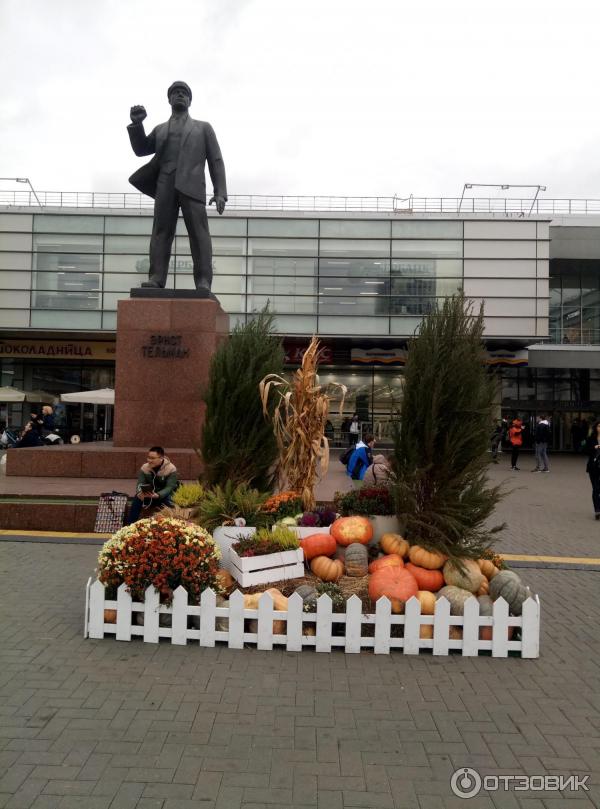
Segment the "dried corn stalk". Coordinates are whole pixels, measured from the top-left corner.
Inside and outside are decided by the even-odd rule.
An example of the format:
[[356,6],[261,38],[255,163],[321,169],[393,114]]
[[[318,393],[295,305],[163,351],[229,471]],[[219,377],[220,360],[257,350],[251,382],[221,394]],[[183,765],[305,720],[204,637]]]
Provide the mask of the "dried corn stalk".
[[[315,506],[314,490],[319,476],[327,473],[329,461],[329,442],[325,435],[325,428],[329,413],[329,398],[320,386],[317,375],[317,369],[321,354],[319,340],[313,336],[299,368],[294,374],[290,384],[280,375],[270,374],[262,380],[259,386],[264,415],[269,416],[268,404],[271,394],[278,397],[272,416],[274,433],[279,451],[279,468],[280,478],[285,477],[289,489],[300,492],[305,510],[312,510]],[[341,413],[347,388],[342,385],[336,385],[342,391]]]

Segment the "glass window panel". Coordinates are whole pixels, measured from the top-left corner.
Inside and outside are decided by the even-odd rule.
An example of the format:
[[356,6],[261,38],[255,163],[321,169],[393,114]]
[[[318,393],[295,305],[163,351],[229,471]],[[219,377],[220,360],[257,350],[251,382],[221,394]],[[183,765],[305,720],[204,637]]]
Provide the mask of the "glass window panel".
[[3,251],[24,251],[28,252],[31,251],[32,243],[32,236],[28,233],[3,233],[0,242],[0,249]]
[[66,233],[99,234],[103,233],[103,228],[104,224],[102,216],[86,215],[52,214],[36,214],[34,217],[34,232],[39,233]]
[[317,256],[317,239],[269,238],[261,238],[255,237],[248,239],[248,255],[277,256]]
[[69,329],[100,329],[102,320],[100,311],[96,312],[86,311],[87,312],[67,311],[51,311],[35,310],[31,312],[31,328],[38,328]]
[[213,255],[213,269],[214,275],[228,275],[245,276],[246,272],[246,258],[229,257],[217,256]]
[[581,304],[581,288],[578,273],[575,278],[571,277],[563,277],[562,282],[562,299],[563,305],[570,308],[575,307],[579,307]]
[[397,220],[392,222],[392,237],[397,238],[448,238],[453,239],[462,238],[463,234],[463,226],[461,221],[411,221]]
[[462,278],[463,274],[463,264],[462,260],[439,259],[409,259],[401,260],[396,259],[392,261],[391,274],[399,276],[422,277],[432,276]]
[[553,390],[553,378],[550,372],[544,370],[543,374],[541,373],[542,369],[538,369],[537,376],[537,391],[536,396],[537,400],[546,401],[552,401],[554,397]]
[[[245,250],[246,240],[241,238],[225,237],[212,237],[212,249],[213,255],[245,255]],[[175,240],[174,252],[178,255],[191,255],[191,250],[189,240],[186,236],[178,236]]]
[[358,318],[351,316],[323,316],[319,315],[319,334],[326,334],[353,335],[359,334],[378,335],[388,334],[388,318],[384,317],[379,318],[375,317],[362,317]]
[[240,295],[228,294],[219,294],[219,301],[221,306],[225,312],[244,313],[246,310],[246,305],[245,296],[241,294]]
[[66,273],[71,272],[75,273],[80,272],[94,272],[101,273],[102,269],[102,256],[98,254],[54,253],[36,253],[34,260],[35,262],[34,269],[45,272],[61,272]]
[[152,233],[153,219],[151,216],[144,215],[140,216],[107,216],[105,219],[105,234],[120,234],[143,235],[148,236]]
[[[133,288],[138,288],[144,280],[146,280],[145,276],[137,273],[105,274],[103,281],[105,292],[113,292],[128,293]],[[171,289],[174,287],[174,277],[171,272],[167,277],[166,288]]]
[[390,221],[364,220],[336,220],[322,219],[320,225],[320,234],[321,238],[334,238],[338,239],[353,238],[382,238],[389,239],[391,234]]
[[21,253],[0,252],[0,270],[31,270],[32,259],[31,252]]
[[445,279],[433,277],[417,277],[413,278],[391,278],[391,294],[404,296],[409,295],[449,296],[460,290],[462,286],[461,279]]
[[0,299],[0,306],[3,308],[12,308],[16,309],[23,308],[28,308],[30,304],[30,290],[18,291],[3,290]]
[[582,339],[584,343],[600,343],[600,306],[595,306],[593,307],[584,307],[582,311]]
[[390,253],[390,248],[389,241],[384,240],[354,239],[325,239],[321,238],[319,244],[320,256],[325,257],[358,257],[362,256],[367,257],[389,257]]
[[501,368],[502,378],[502,396],[503,400],[510,400],[514,401],[518,400],[518,368]]
[[29,326],[30,312],[29,313],[29,306],[26,310],[4,309],[0,308],[0,326],[5,327],[11,327],[26,328]]
[[[209,230],[212,237],[219,236],[238,236],[245,237],[247,225],[245,217],[239,218],[234,218],[229,215],[224,217],[210,215],[210,207],[206,210],[209,212],[208,219]],[[187,230],[182,215],[178,220],[176,231],[177,236],[187,237]]]
[[32,295],[32,308],[37,309],[78,310],[99,310],[101,294],[99,291],[82,292],[69,292],[62,290],[35,290]]
[[518,368],[519,388],[519,401],[534,400],[536,397],[536,385],[535,370],[528,368]]
[[318,237],[318,220],[312,219],[257,219],[249,218],[248,223],[248,236],[304,237]]
[[319,274],[322,276],[356,277],[363,278],[366,276],[385,276],[389,275],[390,264],[389,259],[358,258],[354,259],[332,258],[321,258],[319,261]]
[[306,276],[291,277],[278,275],[279,276],[249,276],[247,290],[249,294],[274,295],[317,295],[317,278]]
[[3,294],[1,290],[12,289],[28,290],[31,286],[31,272],[7,271],[0,271],[0,306],[4,304],[2,302]]
[[335,297],[346,296],[358,296],[362,293],[370,293],[384,295],[389,294],[389,278],[377,278],[371,277],[367,278],[327,277],[321,276],[319,279],[319,293],[325,297],[331,296]]
[[317,272],[317,258],[282,257],[253,257],[248,259],[248,275],[266,275],[309,276],[316,276]]
[[438,257],[443,258],[458,257],[462,257],[462,241],[410,240],[394,240],[392,243],[392,257],[399,257],[403,256],[412,257]]
[[552,343],[562,343],[562,324],[559,310],[557,313],[550,312],[549,323],[549,337]]
[[22,214],[0,213],[0,232],[26,232],[30,233],[32,230],[32,225],[33,217],[28,214]]
[[373,295],[363,296],[352,298],[343,298],[339,297],[340,293],[337,293],[337,297],[331,297],[319,296],[319,315],[341,315],[351,317],[358,317],[389,314],[390,299],[388,297]]
[[397,335],[412,336],[421,323],[422,319],[421,317],[392,317],[390,321],[390,330],[391,334]]
[[393,315],[409,315],[413,316],[418,315],[422,316],[430,313],[435,310],[437,299],[433,297],[421,296],[395,296],[390,299],[390,313]]
[[255,312],[264,308],[268,302],[270,310],[276,313],[295,314],[316,314],[317,310],[317,297],[313,296],[267,295],[249,294],[247,297],[248,312]]
[[124,235],[107,235],[105,238],[105,251],[108,253],[143,253],[148,251],[150,240],[148,236]]
[[33,240],[33,250],[41,252],[47,252],[90,253],[97,253],[101,254],[103,251],[103,238],[101,235],[71,234],[58,235],[54,234],[36,234]]
[[116,312],[102,312],[102,330],[116,330],[117,326],[117,316]]
[[600,302],[599,275],[595,274],[582,273],[581,280],[582,304],[585,307],[597,306]]
[[66,272],[36,272],[34,276],[33,289],[60,292],[85,292],[98,290],[101,288],[102,276],[98,273]]
[[[238,276],[213,276],[212,291],[215,295],[228,294],[245,294],[245,289],[246,281],[245,277],[239,277]],[[195,283],[192,275],[188,274],[177,274],[175,277],[175,289],[195,289]]]
[[[295,334],[309,334],[316,333],[317,329],[317,317],[308,315],[278,314],[274,320],[274,329],[275,333],[288,335]],[[252,318],[252,315],[247,315],[249,320]]]
[[[110,254],[104,255],[104,267],[105,273],[138,273],[142,275],[147,275],[149,270],[149,259],[147,254],[124,254],[120,255]],[[172,272],[174,267],[174,260],[172,257],[169,264],[169,272]]]

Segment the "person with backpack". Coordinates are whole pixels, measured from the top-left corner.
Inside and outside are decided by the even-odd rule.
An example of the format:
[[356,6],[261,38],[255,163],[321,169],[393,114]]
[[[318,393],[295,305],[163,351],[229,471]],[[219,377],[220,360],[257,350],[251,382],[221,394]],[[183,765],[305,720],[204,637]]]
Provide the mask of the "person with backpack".
[[586,469],[589,476],[592,487],[592,498],[596,521],[600,519],[600,420],[594,423],[591,432],[585,443],[585,448],[588,458]]
[[372,465],[373,461],[372,449],[375,443],[374,435],[365,435],[364,440],[359,440],[353,450],[348,461],[346,474],[354,481],[359,483],[363,480],[368,467]]
[[517,416],[512,422],[509,431],[509,440],[512,448],[511,457],[511,467],[512,471],[521,471],[517,465],[519,454],[523,441],[522,437],[523,427],[522,421]]

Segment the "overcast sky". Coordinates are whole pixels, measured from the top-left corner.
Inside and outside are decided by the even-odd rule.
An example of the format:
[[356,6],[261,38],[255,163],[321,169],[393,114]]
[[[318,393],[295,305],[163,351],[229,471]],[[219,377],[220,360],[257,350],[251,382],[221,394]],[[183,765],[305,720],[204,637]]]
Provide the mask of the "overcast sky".
[[[459,196],[464,182],[547,184],[546,197],[600,197],[599,8],[598,2],[510,0],[359,0],[163,0],[0,0],[0,177],[28,176],[37,190],[132,191],[126,179],[144,161],[133,156],[126,131],[131,104],[144,104],[148,112],[147,129],[169,118],[166,89],[174,79],[186,80],[193,90],[192,117],[212,122],[225,159],[229,194]],[[15,187],[2,181],[0,191]]]

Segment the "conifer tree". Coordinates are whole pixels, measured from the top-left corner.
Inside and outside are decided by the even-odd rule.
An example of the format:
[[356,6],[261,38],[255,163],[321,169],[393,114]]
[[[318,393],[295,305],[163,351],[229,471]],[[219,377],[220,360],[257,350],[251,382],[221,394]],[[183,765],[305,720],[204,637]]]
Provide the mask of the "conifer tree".
[[503,494],[500,487],[489,487],[486,474],[488,463],[487,453],[492,427],[495,380],[484,364],[483,324],[483,307],[476,316],[471,305],[461,294],[449,298],[423,321],[409,345],[401,420],[395,431],[393,464],[395,475],[394,492],[398,515],[406,530],[409,540],[454,557],[478,558],[483,550],[491,544],[493,534],[504,526],[490,528],[486,524]]
[[203,398],[207,407],[200,454],[204,464],[203,479],[210,485],[225,485],[229,480],[235,485],[244,482],[263,491],[268,489],[272,482],[278,455],[278,451],[270,419],[264,417],[258,384],[268,373],[282,374],[284,354],[281,340],[273,332],[273,315],[265,309],[249,322],[235,327],[228,338],[220,345],[212,358],[208,385]]

